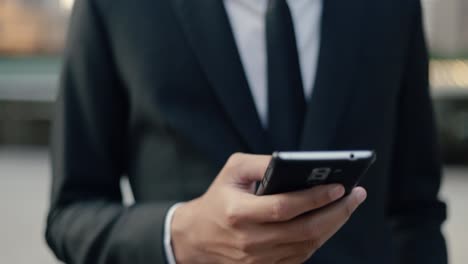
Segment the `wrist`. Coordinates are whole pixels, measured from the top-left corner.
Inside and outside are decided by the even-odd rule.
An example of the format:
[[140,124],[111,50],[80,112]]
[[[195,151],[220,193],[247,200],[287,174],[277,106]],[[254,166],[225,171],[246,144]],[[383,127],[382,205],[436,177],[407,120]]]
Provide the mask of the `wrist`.
[[171,238],[172,250],[175,260],[177,264],[192,263],[195,258],[194,254],[195,250],[194,246],[193,239],[192,240],[194,230],[196,230],[194,218],[194,213],[196,212],[194,204],[197,200],[194,200],[187,203],[181,204],[174,212],[173,216],[170,230],[171,234]]
[[179,203],[172,205],[170,208],[167,212],[164,225],[164,249],[166,257],[167,264],[176,264],[176,262],[172,246],[172,240],[171,231],[172,221],[175,211],[184,203]]

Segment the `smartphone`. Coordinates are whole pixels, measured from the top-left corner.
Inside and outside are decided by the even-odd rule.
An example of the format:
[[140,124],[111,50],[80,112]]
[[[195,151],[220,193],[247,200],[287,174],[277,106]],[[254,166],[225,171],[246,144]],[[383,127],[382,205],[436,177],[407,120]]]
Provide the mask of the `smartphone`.
[[258,195],[266,195],[290,192],[310,188],[318,185],[338,183],[344,186],[346,194],[349,194],[366,172],[376,160],[376,155],[374,151],[367,150],[361,151],[325,151],[303,152],[274,152],[268,167],[262,180],[259,184],[256,193]]

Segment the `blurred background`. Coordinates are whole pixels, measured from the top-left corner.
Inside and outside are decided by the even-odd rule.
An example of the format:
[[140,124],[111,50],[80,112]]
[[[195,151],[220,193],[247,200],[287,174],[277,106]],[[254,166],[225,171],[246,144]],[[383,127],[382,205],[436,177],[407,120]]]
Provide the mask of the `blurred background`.
[[[0,263],[57,263],[45,245],[43,238],[43,230],[47,206],[50,175],[48,148],[53,103],[57,90],[57,84],[60,68],[60,55],[63,48],[68,19],[74,0],[0,0],[0,213]],[[427,36],[431,50],[431,86],[441,140],[445,165],[445,177],[441,196],[449,204],[449,219],[444,228],[448,241],[451,264],[465,264],[468,257],[468,209],[466,205],[468,201],[468,0],[423,0]]]

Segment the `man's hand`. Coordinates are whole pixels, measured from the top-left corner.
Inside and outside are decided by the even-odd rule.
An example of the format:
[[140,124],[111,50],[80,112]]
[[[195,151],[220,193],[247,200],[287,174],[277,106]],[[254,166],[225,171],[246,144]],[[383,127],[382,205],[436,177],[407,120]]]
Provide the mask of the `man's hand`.
[[354,211],[366,198],[366,191],[359,187],[355,188],[350,195],[336,203],[329,204],[344,196],[344,188],[339,185],[318,186],[307,190],[282,194],[263,196],[253,195],[254,183],[261,180],[270,160],[270,156],[234,154],[228,161],[206,193],[202,196],[183,205],[176,210],[171,227],[173,249],[178,263],[303,263],[345,223]]

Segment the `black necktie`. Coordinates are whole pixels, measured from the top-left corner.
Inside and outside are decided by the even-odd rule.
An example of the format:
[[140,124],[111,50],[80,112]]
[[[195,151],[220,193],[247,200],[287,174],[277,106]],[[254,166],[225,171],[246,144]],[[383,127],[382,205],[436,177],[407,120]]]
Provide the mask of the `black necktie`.
[[286,0],[269,0],[268,8],[266,16],[266,31],[268,72],[268,132],[275,150],[294,150],[298,148],[300,138],[303,124],[306,105],[303,88],[293,22],[291,16]]

